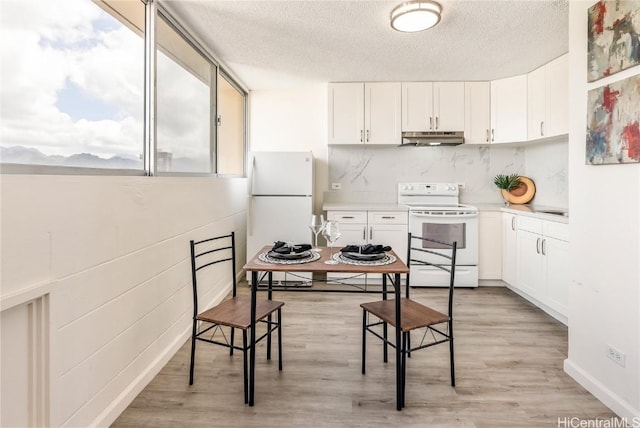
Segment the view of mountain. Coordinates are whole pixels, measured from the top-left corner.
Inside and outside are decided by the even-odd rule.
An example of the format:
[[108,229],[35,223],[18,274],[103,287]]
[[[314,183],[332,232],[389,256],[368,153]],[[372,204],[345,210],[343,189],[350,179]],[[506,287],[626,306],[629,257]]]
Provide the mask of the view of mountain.
[[[38,165],[61,166],[91,168],[124,169],[137,170],[143,169],[142,160],[129,155],[118,155],[108,158],[103,158],[93,154],[85,153],[76,154],[69,156],[47,155],[36,149],[20,146],[12,146],[10,147],[0,147],[0,163],[7,164]],[[158,168],[158,172],[187,172],[204,173],[209,172],[209,165],[207,159],[195,159],[182,157],[170,159],[168,166],[164,164]]]
[[124,169],[142,169],[142,161],[133,157],[125,155],[117,155],[110,158],[104,158],[88,153],[75,154],[67,157],[55,155],[47,155],[36,149],[19,146],[14,146],[10,147],[0,147],[0,162],[5,163],[35,165],[46,165],[95,168]]

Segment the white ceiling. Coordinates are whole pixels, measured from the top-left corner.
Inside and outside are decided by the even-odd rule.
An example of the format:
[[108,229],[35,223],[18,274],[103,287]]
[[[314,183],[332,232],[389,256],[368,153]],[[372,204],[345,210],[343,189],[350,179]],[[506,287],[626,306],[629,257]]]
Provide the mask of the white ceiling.
[[568,51],[568,0],[480,1],[441,1],[443,9],[441,22],[432,29],[413,34],[396,32],[389,25],[389,13],[400,1],[347,1],[343,0],[289,1],[170,0],[162,3],[182,22],[186,24],[249,89],[270,89],[286,87],[306,81],[378,81],[489,80],[528,72]]

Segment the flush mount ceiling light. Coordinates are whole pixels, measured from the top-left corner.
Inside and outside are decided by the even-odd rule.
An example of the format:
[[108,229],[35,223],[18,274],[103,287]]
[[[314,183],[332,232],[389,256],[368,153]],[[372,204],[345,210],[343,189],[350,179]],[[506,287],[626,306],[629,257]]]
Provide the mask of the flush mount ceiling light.
[[441,18],[440,14],[441,10],[440,4],[429,0],[412,0],[399,5],[391,11],[390,19],[392,28],[398,31],[405,32],[416,32],[425,30],[434,26],[439,22]]

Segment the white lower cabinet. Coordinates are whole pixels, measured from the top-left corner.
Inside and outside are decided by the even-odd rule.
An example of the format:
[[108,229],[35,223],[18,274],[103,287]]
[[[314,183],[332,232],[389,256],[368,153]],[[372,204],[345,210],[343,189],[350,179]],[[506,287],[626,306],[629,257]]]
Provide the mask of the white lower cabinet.
[[568,270],[568,225],[563,223],[549,221],[523,216],[517,216],[517,278],[515,283],[508,282],[512,289],[563,323],[567,324],[567,312],[569,279]]
[[[369,244],[390,246],[401,259],[406,262],[407,239],[408,229],[408,213],[403,211],[327,211],[327,219],[336,221],[340,224],[341,236],[336,242],[334,246],[337,250],[347,245],[360,245]],[[351,283],[370,283],[379,284],[382,280],[381,275],[370,275],[361,275],[345,280]],[[346,274],[338,273],[334,274],[328,273],[327,280],[335,280],[345,278]]]
[[517,254],[518,260],[517,265],[518,267],[516,287],[529,295],[537,299],[541,298],[544,292],[543,258],[540,251],[541,243],[542,239],[541,235],[524,230],[519,230],[518,241],[518,250]]
[[515,286],[517,283],[517,259],[518,255],[517,228],[517,222],[518,216],[507,213],[503,213],[502,224],[502,280],[511,286]]
[[479,236],[478,273],[479,279],[485,280],[500,279],[502,275],[502,250],[503,240],[501,239],[502,233],[502,213],[495,211],[480,211],[478,219],[479,231]]
[[569,242],[551,237],[543,237],[543,253],[546,265],[544,269],[546,273],[547,297],[546,303],[553,309],[566,316],[568,312],[568,302],[569,270],[568,265],[569,251]]

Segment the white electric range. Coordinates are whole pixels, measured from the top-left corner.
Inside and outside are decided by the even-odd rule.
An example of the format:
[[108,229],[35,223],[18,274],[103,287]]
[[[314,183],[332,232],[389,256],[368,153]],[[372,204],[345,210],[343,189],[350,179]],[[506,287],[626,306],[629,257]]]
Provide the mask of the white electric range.
[[[412,235],[431,238],[443,242],[450,242],[457,241],[457,249],[455,287],[477,287],[478,283],[478,208],[471,206],[459,204],[459,186],[455,183],[440,183],[412,182],[398,184],[398,204],[407,206],[409,211],[409,231]],[[411,286],[420,287],[448,287],[448,274],[440,269],[434,267],[422,266],[410,266]],[[424,240],[423,247],[437,252],[443,246]]]

